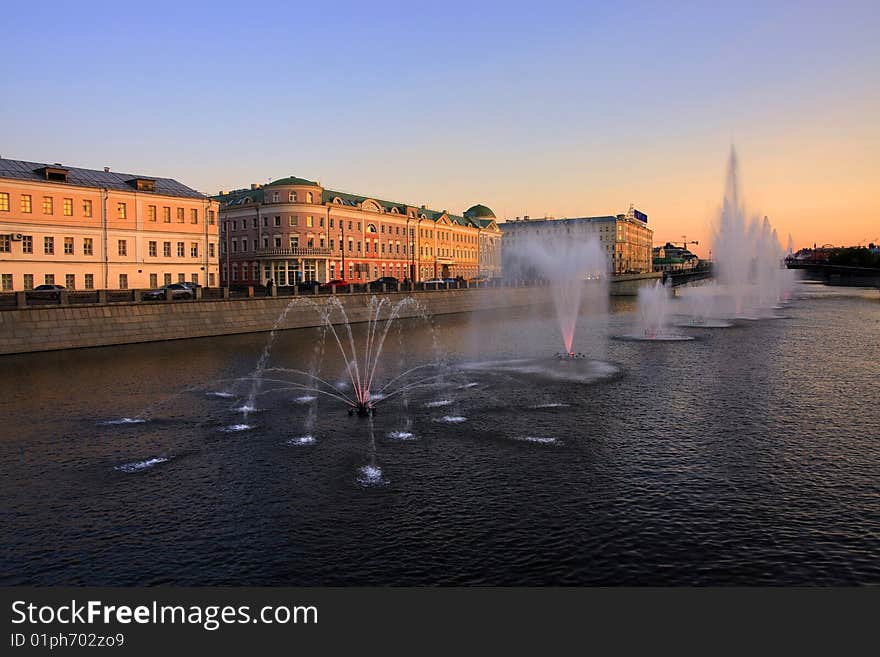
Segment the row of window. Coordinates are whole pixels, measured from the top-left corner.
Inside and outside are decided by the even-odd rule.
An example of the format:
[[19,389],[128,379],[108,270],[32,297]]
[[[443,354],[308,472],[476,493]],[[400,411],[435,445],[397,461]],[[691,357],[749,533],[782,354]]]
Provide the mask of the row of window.
[[[290,191],[288,195],[288,202],[294,203],[298,201],[298,194],[294,191]],[[280,192],[276,191],[271,194],[272,202],[277,203],[281,201],[281,196]],[[314,203],[314,194],[311,192],[307,192],[305,195],[305,203]]]
[[[458,232],[436,230],[437,239],[474,244],[478,244],[478,236],[456,233]],[[231,220],[231,231],[248,230],[248,219]],[[378,230],[375,224],[370,223],[366,225],[366,233],[381,234],[386,233],[386,224],[380,224]],[[406,235],[406,227],[394,226],[387,226],[387,234]],[[420,237],[427,239],[434,239],[434,229],[419,229]],[[288,220],[289,227],[299,227],[299,215],[289,215]],[[352,231],[355,224],[359,233],[362,229],[362,223],[349,220],[347,224],[347,230]],[[304,218],[306,228],[316,228],[313,216],[309,215]],[[274,216],[273,223],[275,227],[282,227],[282,216]],[[329,220],[329,229],[335,229],[337,221],[332,216]],[[254,217],[250,219],[252,229],[258,228],[258,219]],[[319,217],[317,227],[325,228],[325,217]],[[263,227],[269,227],[270,216],[263,216]],[[410,236],[415,238],[415,228],[409,228]],[[343,220],[339,220],[339,228],[344,229]],[[229,221],[227,221],[227,229],[229,226]]]
[[[33,235],[21,235],[22,254],[32,254],[34,250]],[[94,238],[81,238],[82,256],[94,256]],[[43,240],[43,255],[55,255],[55,238],[47,235]],[[63,255],[75,255],[75,237],[63,237]],[[0,235],[0,253],[11,253],[11,239],[9,235]],[[122,256],[128,256],[128,240],[117,240],[117,255]],[[148,241],[148,253],[150,257],[157,257],[158,249],[158,241]],[[198,242],[191,242],[189,248],[190,257],[198,259],[200,250]],[[186,242],[176,242],[176,249],[177,257],[186,257]],[[163,257],[172,257],[172,242],[166,240],[163,244]],[[215,257],[215,243],[208,243],[209,257]]]
[[[2,273],[0,277],[0,290],[7,292],[14,290],[14,276],[10,273]],[[67,273],[64,277],[64,287],[69,290],[77,290],[77,275]],[[22,285],[23,290],[32,290],[35,286],[35,274],[23,274]],[[83,275],[83,290],[94,290],[94,274],[87,273]],[[128,289],[128,274],[123,273],[118,275],[118,289]],[[44,274],[43,279],[43,284],[56,285],[56,278],[54,274]],[[159,286],[157,273],[149,273],[150,288],[155,288]],[[172,284],[172,273],[163,273],[163,284]],[[208,274],[208,284],[213,287],[216,281],[214,272]],[[199,274],[193,273],[190,277],[191,282],[199,284]],[[180,273],[176,276],[178,282],[186,282],[186,274]]]
[[[31,194],[20,194],[19,205],[20,212],[27,214],[32,213],[33,200]],[[42,196],[42,214],[47,215],[53,215],[55,205],[54,196]],[[83,199],[81,207],[81,215],[85,218],[93,218],[93,201],[89,199]],[[72,217],[74,213],[74,203],[72,198],[62,198],[62,215]],[[116,202],[116,218],[123,221],[128,218],[128,204],[124,202]],[[10,211],[10,194],[6,192],[0,192],[0,211]],[[158,207],[154,205],[147,205],[147,221],[152,222],[158,222]],[[164,223],[172,223],[172,208],[168,206],[162,206],[162,219]],[[199,224],[199,208],[191,208],[189,214],[189,220],[191,224]],[[185,208],[177,207],[176,216],[177,223],[185,223],[186,219]],[[207,210],[208,225],[214,225],[216,219],[215,210]]]

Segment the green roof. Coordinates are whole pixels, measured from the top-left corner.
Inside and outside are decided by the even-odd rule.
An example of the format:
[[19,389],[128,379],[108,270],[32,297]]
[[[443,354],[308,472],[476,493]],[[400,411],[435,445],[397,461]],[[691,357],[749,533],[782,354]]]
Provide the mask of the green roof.
[[486,206],[481,204],[478,204],[473,206],[464,212],[464,216],[470,219],[485,218],[496,219],[496,216],[492,210]]
[[267,183],[266,187],[286,185],[300,185],[319,186],[317,182],[293,176],[290,176]]

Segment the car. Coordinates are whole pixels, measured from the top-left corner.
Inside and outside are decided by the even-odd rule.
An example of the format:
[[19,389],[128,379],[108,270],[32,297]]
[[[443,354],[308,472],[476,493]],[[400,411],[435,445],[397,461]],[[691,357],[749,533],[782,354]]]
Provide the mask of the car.
[[337,291],[344,290],[348,290],[349,286],[349,282],[343,279],[333,279],[325,283],[320,286],[321,290],[330,291],[334,285]]
[[435,279],[430,279],[422,282],[424,285],[428,285],[432,286],[435,285],[439,286],[444,285],[445,287],[446,279],[434,278]]
[[37,286],[30,291],[31,296],[38,298],[60,299],[60,292],[66,289],[64,286],[53,284],[42,284]]
[[195,292],[191,283],[180,282],[178,283],[166,284],[159,288],[145,292],[142,297],[145,300],[162,300],[166,299],[166,290],[170,290],[172,299],[195,299]]
[[488,277],[484,275],[478,275],[469,279],[469,284],[474,285],[486,285],[488,282]]
[[377,291],[382,289],[382,285],[385,285],[387,291],[396,290],[399,281],[397,278],[390,276],[384,276],[386,277],[381,277],[369,283],[369,289]]
[[306,280],[304,281],[299,281],[297,285],[298,290],[303,291],[309,291],[314,292],[314,288],[321,288],[321,283],[316,280]]

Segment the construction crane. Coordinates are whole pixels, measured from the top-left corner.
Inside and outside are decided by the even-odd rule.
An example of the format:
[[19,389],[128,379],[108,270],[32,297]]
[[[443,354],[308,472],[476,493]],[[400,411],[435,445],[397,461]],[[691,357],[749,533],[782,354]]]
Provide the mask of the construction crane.
[[682,236],[684,250],[688,250],[688,244],[695,245],[699,245],[699,241],[693,240],[689,242],[686,238],[686,236]]

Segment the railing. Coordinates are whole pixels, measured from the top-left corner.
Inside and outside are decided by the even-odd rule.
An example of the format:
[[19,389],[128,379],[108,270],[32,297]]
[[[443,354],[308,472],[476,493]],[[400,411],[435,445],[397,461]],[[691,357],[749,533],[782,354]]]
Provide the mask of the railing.
[[333,255],[333,251],[328,247],[310,247],[282,248],[274,248],[256,249],[253,253],[257,256],[288,256],[297,257],[320,256],[327,257]]

